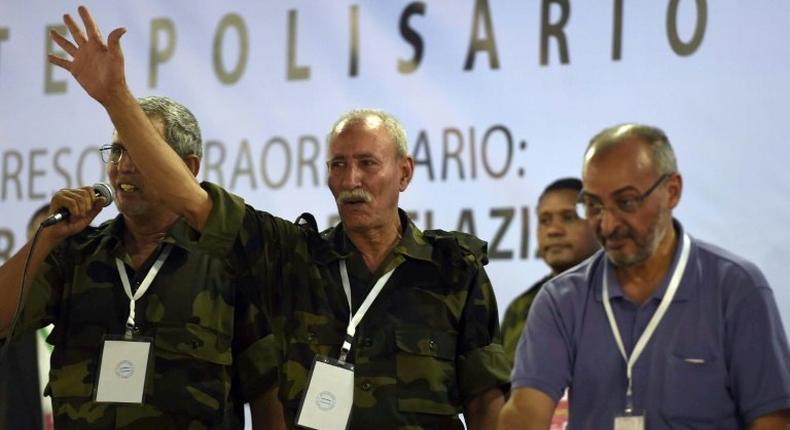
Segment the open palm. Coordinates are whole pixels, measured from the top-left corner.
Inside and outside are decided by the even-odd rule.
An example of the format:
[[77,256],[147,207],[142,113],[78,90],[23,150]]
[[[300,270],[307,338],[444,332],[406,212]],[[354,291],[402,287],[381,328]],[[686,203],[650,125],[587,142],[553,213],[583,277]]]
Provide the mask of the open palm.
[[123,28],[117,28],[111,32],[105,44],[97,25],[87,8],[80,6],[78,11],[85,28],[85,33],[81,29],[70,15],[66,14],[63,19],[73,39],[73,43],[54,30],[50,34],[53,39],[72,59],[67,59],[49,53],[48,59],[51,63],[69,71],[90,96],[106,106],[118,92],[127,90],[125,78],[123,53],[120,46],[120,38],[127,31]]

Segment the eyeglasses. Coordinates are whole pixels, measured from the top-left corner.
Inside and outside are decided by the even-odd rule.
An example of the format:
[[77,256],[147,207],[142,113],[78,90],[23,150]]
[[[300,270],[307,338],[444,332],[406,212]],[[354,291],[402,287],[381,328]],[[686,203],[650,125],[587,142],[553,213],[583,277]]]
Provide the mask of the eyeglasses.
[[126,152],[125,148],[123,146],[116,144],[107,144],[99,148],[101,158],[104,163],[110,163],[115,164],[119,163],[122,157]]
[[648,190],[640,194],[633,192],[629,193],[627,192],[616,197],[614,203],[614,208],[605,205],[597,199],[589,197],[582,190],[577,203],[577,214],[582,215],[587,219],[597,219],[601,217],[604,209],[611,211],[614,209],[622,213],[635,213],[641,206],[646,199],[664,182],[673,175],[671,174],[663,174],[658,179]]

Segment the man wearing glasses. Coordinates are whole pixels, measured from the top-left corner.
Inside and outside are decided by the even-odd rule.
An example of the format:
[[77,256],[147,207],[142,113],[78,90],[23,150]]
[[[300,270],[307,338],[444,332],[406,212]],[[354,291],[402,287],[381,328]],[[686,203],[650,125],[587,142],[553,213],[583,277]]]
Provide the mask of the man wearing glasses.
[[672,214],[682,194],[682,181],[669,140],[660,129],[643,125],[627,124],[603,130],[591,140],[585,155],[580,206],[604,250],[589,260],[549,282],[538,295],[519,346],[513,376],[513,392],[500,417],[500,429],[548,429],[554,406],[567,386],[570,390],[570,429],[663,429],[667,428],[756,429],[786,429],[790,424],[790,351],[770,287],[759,269],[753,264],[712,245],[690,237]]
[[[269,358],[273,340],[268,322],[243,289],[252,287],[228,271],[224,260],[195,249],[211,239],[196,239],[182,217],[158,204],[158,185],[146,179],[116,133],[112,143],[100,148],[120,216],[95,227],[89,225],[107,200],[97,196],[90,187],[60,190],[52,197],[50,212],[65,208],[71,213],[65,220],[40,231],[30,264],[23,311],[14,332],[18,334],[51,324],[55,326],[47,341],[54,345],[47,393],[52,397],[55,428],[99,429],[142,428],[190,428],[243,429],[243,403],[251,402],[255,428],[280,428],[283,422],[275,395],[276,362]],[[181,159],[180,167],[194,175],[198,173],[202,149],[200,130],[194,117],[186,108],[165,97],[146,97],[137,101],[153,127]],[[25,258],[31,247],[31,242],[0,268],[0,342],[12,334],[12,318],[16,310]],[[217,239],[205,249],[222,245]],[[271,426],[263,427],[263,419],[269,419]]]

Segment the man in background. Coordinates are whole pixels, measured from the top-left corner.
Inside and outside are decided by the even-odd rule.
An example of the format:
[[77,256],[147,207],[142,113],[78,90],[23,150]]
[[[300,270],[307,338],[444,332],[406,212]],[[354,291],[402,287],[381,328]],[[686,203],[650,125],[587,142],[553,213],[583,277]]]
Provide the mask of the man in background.
[[507,357],[512,367],[517,344],[522,332],[531,304],[545,282],[560,273],[576,265],[593,254],[599,247],[593,232],[584,219],[577,214],[577,198],[582,189],[582,182],[576,178],[562,178],[551,183],[544,189],[539,198],[536,211],[538,220],[537,231],[538,251],[540,256],[550,268],[551,272],[539,280],[511,302],[506,311],[501,326],[503,345]]

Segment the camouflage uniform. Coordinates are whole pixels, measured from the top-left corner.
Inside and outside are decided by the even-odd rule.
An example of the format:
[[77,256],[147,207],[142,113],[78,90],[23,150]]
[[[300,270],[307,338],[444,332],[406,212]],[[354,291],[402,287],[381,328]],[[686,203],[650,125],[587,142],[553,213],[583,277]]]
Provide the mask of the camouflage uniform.
[[153,338],[153,356],[143,406],[100,403],[92,401],[103,335],[123,335],[130,302],[124,291],[114,260],[116,256],[125,260],[133,289],[142,279],[155,259],[151,258],[134,274],[122,245],[123,220],[120,216],[97,227],[90,227],[65,241],[47,257],[35,279],[17,332],[29,331],[53,323],[55,328],[47,340],[54,345],[51,361],[50,381],[46,392],[52,396],[56,429],[234,429],[243,427],[243,401],[252,399],[276,383],[271,331],[263,315],[241,292],[243,288],[221,259],[193,249],[198,245],[209,249],[217,244],[201,243],[182,219],[172,228],[164,242],[175,244],[169,257],[146,293],[136,303],[136,320],[141,335]]
[[[280,378],[280,393],[288,425],[293,427],[298,406],[306,386],[307,376],[316,354],[338,358],[350,313],[339,275],[339,260],[347,258],[352,286],[354,309],[359,305],[380,275],[398,266],[357,329],[348,361],[356,365],[351,429],[463,429],[457,415],[465,402],[493,388],[507,389],[509,370],[500,344],[494,342],[498,332],[498,317],[494,294],[484,269],[486,243],[467,235],[434,231],[421,233],[401,211],[402,239],[376,273],[371,274],[343,232],[342,225],[320,234],[244,205],[243,200],[218,188],[207,187],[212,196],[214,207],[203,237],[239,238],[232,248],[226,249],[233,267],[240,268],[261,285],[261,298],[264,309],[271,313],[273,330],[283,357]],[[222,226],[213,219],[225,219]]]
[[514,365],[514,358],[517,346],[523,330],[529,310],[534,300],[544,283],[551,279],[554,276],[550,274],[538,281],[511,302],[507,308],[501,326],[501,338],[506,357],[511,367]]

